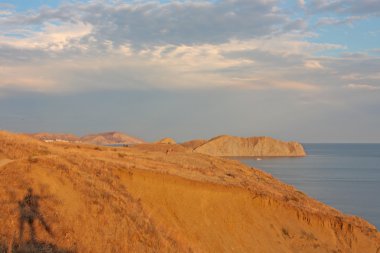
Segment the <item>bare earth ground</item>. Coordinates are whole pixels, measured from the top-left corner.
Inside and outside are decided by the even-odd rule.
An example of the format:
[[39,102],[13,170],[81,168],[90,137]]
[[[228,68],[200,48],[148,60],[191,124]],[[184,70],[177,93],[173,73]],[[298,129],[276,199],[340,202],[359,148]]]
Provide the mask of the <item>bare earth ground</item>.
[[1,159],[0,162],[0,167],[1,167],[7,164],[13,160],[7,159]]
[[[380,252],[380,237],[376,228],[360,218],[347,216],[330,207],[310,198],[300,191],[277,180],[268,174],[235,161],[194,153],[185,148],[162,144],[139,146],[132,148],[111,148],[80,144],[48,144],[23,136],[0,131],[0,240],[0,253],[12,249],[16,252],[258,252],[307,252],[375,253]],[[33,221],[30,225],[23,215],[28,188],[32,188],[39,205],[33,209]],[[21,222],[25,223],[24,228],[19,227]],[[44,226],[42,220],[48,225],[49,229]]]

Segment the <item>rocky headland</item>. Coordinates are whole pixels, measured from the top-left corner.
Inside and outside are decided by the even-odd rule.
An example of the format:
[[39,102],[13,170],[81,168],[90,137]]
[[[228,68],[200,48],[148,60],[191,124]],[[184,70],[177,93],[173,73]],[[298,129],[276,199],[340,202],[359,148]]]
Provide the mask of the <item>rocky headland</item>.
[[261,157],[265,156],[276,157],[280,156],[293,157],[298,157],[305,156],[306,152],[301,144],[297,142],[285,142],[269,137],[254,137],[246,138],[223,135],[211,139],[206,142],[202,140],[188,142],[183,145],[192,147],[194,152],[216,156],[250,156]]

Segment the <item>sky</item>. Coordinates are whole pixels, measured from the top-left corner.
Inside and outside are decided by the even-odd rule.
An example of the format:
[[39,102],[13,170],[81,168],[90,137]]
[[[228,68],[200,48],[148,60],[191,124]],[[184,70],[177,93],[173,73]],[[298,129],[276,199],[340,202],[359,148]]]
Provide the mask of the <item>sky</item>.
[[367,142],[380,143],[380,1],[376,0],[261,0],[135,1],[119,0],[97,1],[61,1],[22,0],[0,1],[0,129],[16,132],[61,132],[82,134],[115,130],[152,141],[168,136],[180,141],[212,137],[223,134],[242,136],[266,136],[303,142]]

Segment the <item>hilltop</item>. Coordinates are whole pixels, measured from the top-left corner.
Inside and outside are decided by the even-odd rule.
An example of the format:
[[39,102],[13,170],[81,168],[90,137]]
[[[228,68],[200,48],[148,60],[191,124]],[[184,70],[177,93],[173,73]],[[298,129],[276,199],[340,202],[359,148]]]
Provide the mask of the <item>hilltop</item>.
[[19,238],[20,232],[19,222],[23,212],[22,202],[30,187],[39,198],[39,213],[49,227],[49,231],[39,221],[35,221],[35,245],[52,248],[41,252],[230,252],[270,253],[285,252],[313,252],[376,253],[380,247],[380,235],[374,226],[360,218],[346,215],[309,197],[295,188],[278,181],[269,174],[236,161],[179,150],[169,153],[124,147],[119,148],[69,143],[45,143],[23,135],[0,132],[0,225],[0,252],[6,251],[6,247],[21,248],[35,247],[27,243],[29,235],[26,223],[22,242]]
[[176,144],[176,141],[173,139],[169,137],[166,137],[162,139],[157,142],[157,144]]
[[103,132],[105,133],[92,134],[86,135],[81,138],[81,141],[85,143],[100,145],[115,144],[139,144],[144,143],[144,141],[138,138],[130,136],[120,132]]

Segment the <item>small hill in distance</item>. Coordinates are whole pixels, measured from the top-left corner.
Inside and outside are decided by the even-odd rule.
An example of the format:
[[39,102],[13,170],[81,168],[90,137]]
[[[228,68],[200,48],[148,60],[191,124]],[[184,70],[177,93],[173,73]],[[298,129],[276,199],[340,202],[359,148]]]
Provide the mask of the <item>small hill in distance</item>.
[[193,149],[193,152],[217,156],[256,156],[254,157],[266,156],[275,157],[279,156],[294,157],[301,157],[307,155],[302,145],[297,142],[285,142],[269,137],[252,137],[246,138],[224,135],[210,139],[209,141],[201,140],[196,140],[183,143],[182,145]]
[[176,141],[173,139],[169,137],[165,137],[167,138],[164,138],[158,141],[157,144],[176,144]]
[[144,143],[144,141],[138,138],[130,136],[120,132],[103,132],[105,133],[92,134],[81,137],[81,141],[84,143],[99,145],[120,144],[140,144]]
[[141,144],[145,142],[137,137],[130,136],[120,132],[112,131],[114,132],[106,132],[93,134],[89,134],[82,137],[79,137],[72,134],[56,133],[43,133],[25,134],[27,135],[45,142],[79,142],[89,144],[100,145],[123,144]]
[[81,142],[80,137],[77,136],[73,134],[60,133],[56,133],[40,132],[42,133],[39,133],[25,134],[32,137],[40,140],[47,142]]

